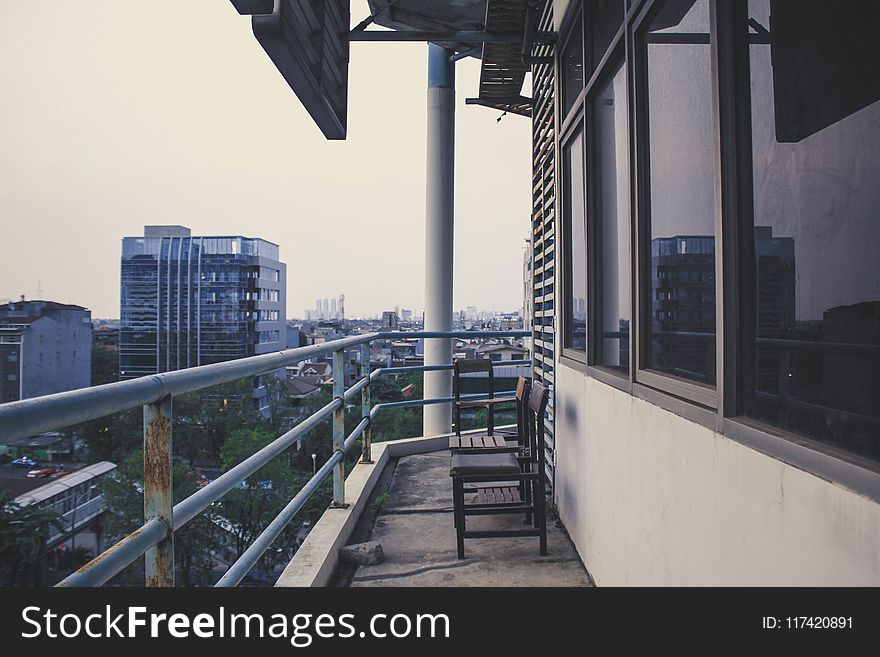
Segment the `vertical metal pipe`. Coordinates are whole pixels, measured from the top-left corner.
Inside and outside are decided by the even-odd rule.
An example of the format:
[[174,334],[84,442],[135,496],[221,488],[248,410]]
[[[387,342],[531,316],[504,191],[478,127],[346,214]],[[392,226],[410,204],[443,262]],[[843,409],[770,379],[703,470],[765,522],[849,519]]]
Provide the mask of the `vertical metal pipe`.
[[145,567],[146,587],[174,587],[173,515],[172,446],[172,396],[166,396],[157,402],[143,406],[144,426],[144,514],[145,522],[155,518],[167,526],[167,537],[145,553]]
[[[427,106],[427,152],[425,260],[425,304],[424,331],[448,331],[452,330],[453,300],[453,242],[455,95],[455,67],[451,57],[454,53],[434,44],[429,44]],[[451,432],[452,412],[451,405],[447,403],[424,407],[423,433],[426,437]],[[452,374],[448,370],[424,373],[424,398],[450,397],[452,392]],[[450,364],[452,356],[451,338],[425,340],[425,365]]]
[[[344,401],[345,382],[344,361],[344,350],[335,350],[333,354],[333,397],[344,402],[333,412],[333,443],[334,451],[344,451],[345,430],[344,423],[345,406]],[[333,498],[332,507],[345,507],[344,483],[345,479],[344,457],[334,466],[333,475]]]
[[[371,456],[371,425],[368,423],[362,435],[362,452],[361,463],[369,464],[373,462]],[[369,378],[371,373],[370,358],[370,343],[362,343],[361,351],[362,376]],[[361,391],[362,411],[362,419],[366,418],[369,421],[371,409],[371,399],[370,382]]]

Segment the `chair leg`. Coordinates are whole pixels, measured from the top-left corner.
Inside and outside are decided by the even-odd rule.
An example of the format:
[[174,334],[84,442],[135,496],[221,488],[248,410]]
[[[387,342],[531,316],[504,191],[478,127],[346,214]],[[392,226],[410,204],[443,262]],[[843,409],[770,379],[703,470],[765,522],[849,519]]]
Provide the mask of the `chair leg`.
[[547,542],[546,513],[546,501],[543,480],[543,474],[542,472],[536,485],[535,495],[536,519],[535,527],[540,530],[539,539],[539,552],[542,557],[548,555]]
[[[533,493],[532,489],[534,485],[533,480],[523,479],[522,483],[525,493],[525,502],[527,506],[532,506]],[[524,524],[531,524],[533,519],[531,508],[526,512]]]
[[457,554],[459,559],[465,559],[464,542],[463,534],[465,530],[465,525],[463,480],[459,477],[453,477],[453,493],[454,511],[457,546]]

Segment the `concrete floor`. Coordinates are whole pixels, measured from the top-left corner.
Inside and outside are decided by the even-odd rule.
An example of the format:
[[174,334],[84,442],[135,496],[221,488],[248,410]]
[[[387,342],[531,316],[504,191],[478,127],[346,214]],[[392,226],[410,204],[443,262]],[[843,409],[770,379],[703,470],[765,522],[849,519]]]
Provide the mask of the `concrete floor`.
[[[387,490],[388,497],[367,536],[383,545],[385,560],[381,565],[359,566],[352,572],[349,587],[377,586],[414,587],[453,586],[591,586],[592,582],[580,561],[570,540],[551,517],[548,521],[548,556],[539,556],[537,537],[482,539],[465,540],[466,560],[457,559],[452,510],[451,481],[449,476],[450,456],[448,451],[408,456],[399,459]],[[478,529],[502,526],[516,528],[522,526],[522,516],[498,516],[468,517],[468,529]]]

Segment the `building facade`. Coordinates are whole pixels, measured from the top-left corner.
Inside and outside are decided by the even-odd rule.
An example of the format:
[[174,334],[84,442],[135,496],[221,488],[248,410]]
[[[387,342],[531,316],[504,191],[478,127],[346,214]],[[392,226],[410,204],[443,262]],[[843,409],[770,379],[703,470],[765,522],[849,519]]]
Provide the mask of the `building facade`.
[[79,306],[40,300],[21,301],[0,305],[0,404],[90,386],[92,338],[91,311]]
[[261,239],[233,236],[192,237],[188,228],[177,226],[147,226],[142,237],[123,237],[121,263],[120,378],[125,379],[277,351],[286,348],[286,265],[279,261],[279,246]]
[[[544,3],[542,24],[559,32],[552,65],[535,65],[535,184],[547,179],[547,168],[558,174],[535,201],[535,337],[545,337],[540,311],[550,310],[557,323],[552,341],[536,342],[536,369],[547,372],[540,346],[553,348],[554,494],[559,514],[599,585],[880,585],[880,268],[880,91],[877,61],[867,35],[880,26],[880,4],[796,0],[558,0]],[[540,232],[556,237],[549,255]],[[557,293],[548,305],[542,291],[553,285]]]

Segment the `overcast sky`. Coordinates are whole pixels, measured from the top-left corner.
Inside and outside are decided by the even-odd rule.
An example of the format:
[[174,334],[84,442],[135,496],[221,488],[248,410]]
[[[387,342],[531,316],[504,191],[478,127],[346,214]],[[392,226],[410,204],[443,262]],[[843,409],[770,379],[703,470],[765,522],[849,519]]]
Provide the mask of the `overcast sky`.
[[[144,224],[183,224],[198,234],[243,234],[277,242],[288,268],[288,316],[298,316],[318,298],[346,294],[347,315],[368,315],[396,306],[422,308],[424,292],[424,231],[426,44],[352,44],[347,142],[326,142],[252,35],[249,22],[225,0],[152,0],[145,2],[110,0],[0,0],[0,241],[0,299],[27,295],[88,306],[96,317],[119,317],[119,242],[124,235],[140,235]],[[455,307],[520,308],[523,246],[530,225],[530,121],[510,114],[497,124],[499,112],[463,103],[478,92],[479,62],[469,58],[457,64]],[[353,23],[368,15],[366,1],[352,0]]]

